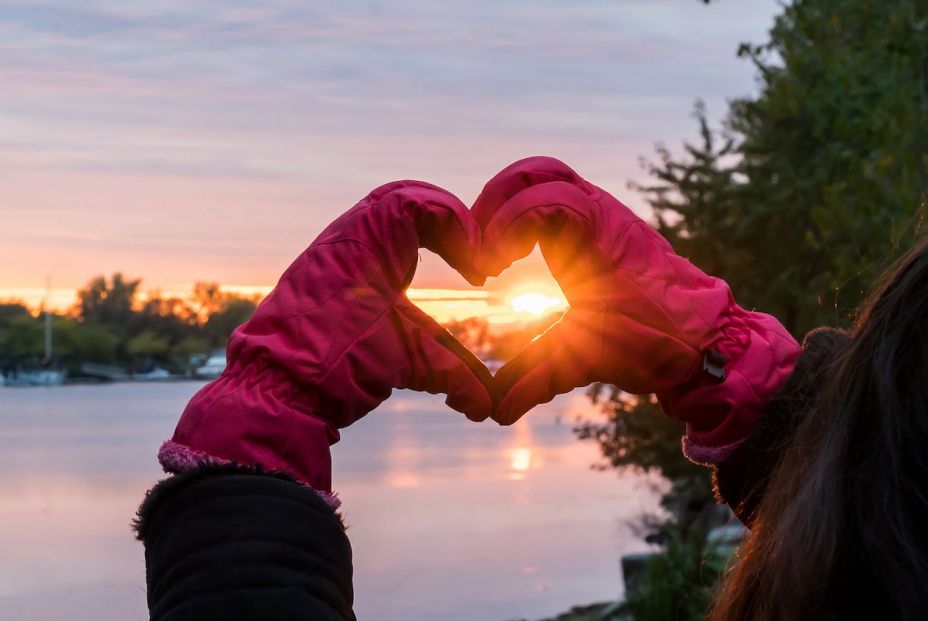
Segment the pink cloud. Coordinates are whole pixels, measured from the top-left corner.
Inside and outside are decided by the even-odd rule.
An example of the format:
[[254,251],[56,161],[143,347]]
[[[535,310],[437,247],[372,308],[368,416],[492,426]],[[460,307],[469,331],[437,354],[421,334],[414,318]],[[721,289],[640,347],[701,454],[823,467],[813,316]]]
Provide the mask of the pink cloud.
[[[689,111],[695,97],[705,96],[718,115],[725,98],[751,90],[750,67],[734,59],[734,47],[742,39],[761,36],[770,16],[751,17],[733,8],[662,2],[532,4],[532,11],[486,2],[466,6],[405,0],[374,6],[274,1],[255,7],[168,1],[125,4],[92,0],[79,10],[61,1],[34,4],[0,2],[0,83],[0,287],[41,285],[49,272],[63,285],[76,286],[94,274],[121,269],[154,285],[208,279],[234,283],[268,283],[332,219],[377,185],[398,178],[419,178],[443,185],[469,203],[492,174],[516,158],[541,153],[559,156],[642,211],[644,206],[624,189],[626,180],[641,176],[637,161],[658,139],[672,144],[693,132]],[[442,287],[455,280],[442,265],[423,265],[422,282]]]

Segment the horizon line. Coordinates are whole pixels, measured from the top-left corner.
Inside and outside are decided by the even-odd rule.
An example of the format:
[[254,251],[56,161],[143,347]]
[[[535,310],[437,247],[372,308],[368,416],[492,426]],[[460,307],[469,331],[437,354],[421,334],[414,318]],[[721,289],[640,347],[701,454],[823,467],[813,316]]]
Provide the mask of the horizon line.
[[[406,290],[407,297],[441,324],[475,318],[482,318],[493,324],[506,324],[532,320],[531,313],[513,309],[505,295],[497,291],[450,288],[420,287],[411,287]],[[0,287],[0,304],[23,304],[32,314],[37,315],[46,309],[54,313],[69,313],[78,305],[79,287]],[[195,282],[185,286],[155,287],[137,293],[137,301],[143,302],[155,297],[191,299]],[[221,292],[254,299],[258,303],[273,290],[274,285],[218,285]],[[562,303],[566,308],[566,299]]]

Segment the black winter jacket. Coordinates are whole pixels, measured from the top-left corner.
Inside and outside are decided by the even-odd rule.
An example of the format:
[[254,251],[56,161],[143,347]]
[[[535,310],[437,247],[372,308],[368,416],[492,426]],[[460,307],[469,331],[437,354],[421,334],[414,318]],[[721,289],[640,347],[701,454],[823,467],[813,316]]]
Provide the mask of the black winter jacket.
[[[139,510],[135,529],[145,548],[148,602],[151,621],[211,621],[294,620],[354,621],[351,548],[340,516],[310,489],[285,476],[242,466],[211,466],[166,479],[150,490]],[[846,333],[822,328],[809,334],[793,374],[771,401],[758,427],[730,458],[714,470],[714,481],[718,499],[729,504],[744,524],[750,524],[782,449],[791,441],[794,429],[811,403],[827,364],[846,343]]]
[[165,621],[260,620],[289,621],[353,621],[352,552],[341,518],[311,489],[287,477],[239,466],[208,466],[160,482],[147,495],[138,513],[137,532],[145,546],[147,597],[151,620]]

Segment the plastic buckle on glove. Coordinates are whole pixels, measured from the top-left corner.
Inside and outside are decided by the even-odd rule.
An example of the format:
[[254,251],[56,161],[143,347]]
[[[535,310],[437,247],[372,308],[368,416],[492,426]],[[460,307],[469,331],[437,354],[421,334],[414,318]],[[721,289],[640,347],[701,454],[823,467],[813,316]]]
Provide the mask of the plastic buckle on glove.
[[725,366],[729,359],[726,355],[714,350],[705,350],[703,357],[703,362],[702,367],[703,371],[720,383],[724,381],[726,377],[726,373]]

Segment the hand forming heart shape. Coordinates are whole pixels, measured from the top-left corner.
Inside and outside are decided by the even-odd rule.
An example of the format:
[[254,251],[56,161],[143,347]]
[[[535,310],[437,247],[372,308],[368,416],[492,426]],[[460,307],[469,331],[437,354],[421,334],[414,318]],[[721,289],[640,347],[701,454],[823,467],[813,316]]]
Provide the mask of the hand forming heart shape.
[[[636,392],[657,391],[666,412],[688,422],[684,449],[694,460],[719,464],[748,435],[768,399],[791,372],[800,348],[774,318],[737,307],[725,282],[710,277],[673,253],[669,244],[626,207],[555,159],[531,158],[509,166],[489,182],[470,211],[447,191],[421,182],[397,182],[380,187],[330,225],[284,273],[276,288],[229,340],[227,371],[192,397],[172,437],[162,445],[158,458],[168,472],[195,471],[194,476],[160,484],[141,510],[140,537],[145,540],[151,610],[203,606],[218,611],[214,589],[202,598],[192,596],[203,584],[228,583],[237,589],[232,608],[240,602],[241,573],[263,586],[262,594],[246,601],[279,603],[281,584],[294,593],[288,611],[318,606],[352,619],[351,549],[338,518],[322,508],[313,493],[277,478],[293,479],[309,486],[334,509],[340,503],[332,492],[330,448],[343,428],[372,410],[398,387],[447,393],[446,403],[473,419],[511,423],[534,405],[596,379]],[[473,355],[405,296],[422,246],[434,251],[476,285],[530,252],[536,241],[571,305],[563,318],[493,376]],[[164,589],[174,574],[197,577],[196,588]],[[221,563],[203,564],[201,550],[219,543]],[[192,555],[189,531],[201,532]],[[280,539],[280,529],[299,533]],[[231,508],[235,516],[215,521]]]
[[[329,446],[339,438],[338,430],[357,421],[400,387],[447,394],[446,403],[476,421],[489,417],[508,425],[534,406],[570,389],[600,380],[633,392],[658,392],[666,412],[689,422],[688,438],[714,448],[743,437],[759,415],[764,402],[790,370],[799,346],[774,318],[737,307],[725,282],[708,276],[677,255],[661,236],[612,196],[584,180],[559,160],[539,156],[516,162],[491,179],[470,211],[449,192],[424,182],[402,181],[381,186],[332,223],[290,266],[250,320],[230,337],[226,372],[191,399],[171,439],[163,445],[158,457],[169,472],[189,469],[203,462],[259,463],[265,468],[288,472],[324,493],[331,490]],[[476,286],[529,253],[536,242],[571,305],[564,317],[492,376],[480,360],[406,297],[421,247],[435,251]],[[722,382],[727,359],[733,380]]]
[[687,442],[702,448],[691,450],[693,457],[713,460],[748,434],[769,397],[789,374],[799,350],[796,341],[774,317],[742,309],[735,302],[725,281],[709,276],[678,255],[661,235],[611,195],[586,181],[564,163],[549,157],[532,157],[512,164],[489,181],[471,210],[483,235],[477,267],[484,274],[495,275],[530,252],[536,242],[571,305],[561,320],[498,371],[494,379],[495,408],[493,418],[503,424],[511,424],[531,408],[569,390],[596,381],[608,382],[632,393],[657,393],[666,413],[688,423]]

